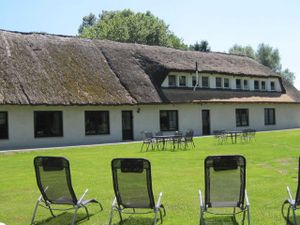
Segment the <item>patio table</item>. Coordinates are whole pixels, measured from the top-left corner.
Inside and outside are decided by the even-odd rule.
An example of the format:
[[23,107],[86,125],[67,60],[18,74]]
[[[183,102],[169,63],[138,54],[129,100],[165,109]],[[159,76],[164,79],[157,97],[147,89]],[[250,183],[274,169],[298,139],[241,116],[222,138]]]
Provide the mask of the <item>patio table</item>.
[[230,136],[232,143],[236,144],[237,142],[237,137],[243,132],[239,131],[225,131],[224,133],[229,136]]
[[162,141],[163,145],[162,150],[166,149],[165,148],[165,145],[168,140],[172,140],[172,142],[174,142],[173,140],[176,138],[180,138],[183,136],[181,135],[176,135],[172,134],[174,135],[156,135],[152,137],[157,141]]

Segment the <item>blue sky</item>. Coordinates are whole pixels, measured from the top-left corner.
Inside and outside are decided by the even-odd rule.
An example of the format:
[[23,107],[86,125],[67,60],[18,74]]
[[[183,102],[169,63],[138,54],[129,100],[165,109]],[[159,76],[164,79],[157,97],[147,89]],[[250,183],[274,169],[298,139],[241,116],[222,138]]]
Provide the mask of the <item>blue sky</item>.
[[253,0],[249,1],[237,0],[211,0],[207,1],[197,0],[188,0],[184,1],[174,0],[170,1],[154,0],[70,0],[29,0],[25,1],[15,0],[0,0],[0,28],[4,29],[20,31],[41,31],[50,33],[75,35],[83,17],[91,12],[98,14],[103,10],[118,10],[126,8],[143,12],[149,10],[170,25],[170,29],[178,36],[182,38],[186,43],[190,44],[203,39],[208,40],[211,46],[213,51],[227,51],[235,43],[246,45],[250,45],[256,48],[259,43],[263,42],[279,49],[281,55],[283,67],[288,68],[296,74],[296,79],[295,86],[300,90],[300,61],[299,57],[300,49],[300,0]]

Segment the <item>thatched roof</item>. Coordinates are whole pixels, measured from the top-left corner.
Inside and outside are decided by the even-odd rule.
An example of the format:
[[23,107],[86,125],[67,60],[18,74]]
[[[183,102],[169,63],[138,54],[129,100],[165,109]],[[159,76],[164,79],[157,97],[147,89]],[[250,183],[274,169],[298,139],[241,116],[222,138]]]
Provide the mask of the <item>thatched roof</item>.
[[[0,30],[0,104],[45,105],[108,105],[145,104],[210,101],[235,101],[239,99],[245,101],[252,99],[259,101],[263,99],[268,102],[298,102],[298,91],[292,86],[288,86],[287,93],[266,93],[226,91],[200,90],[194,92],[190,90],[160,89],[161,84],[167,74],[171,71],[195,71],[195,64],[197,60],[199,72],[203,72],[266,77],[267,76],[277,77],[278,75],[274,73],[268,68],[247,57],[220,53],[206,53],[175,50],[170,48],[85,39],[46,34],[30,33],[19,33]],[[290,95],[288,89],[292,90],[294,97]]]

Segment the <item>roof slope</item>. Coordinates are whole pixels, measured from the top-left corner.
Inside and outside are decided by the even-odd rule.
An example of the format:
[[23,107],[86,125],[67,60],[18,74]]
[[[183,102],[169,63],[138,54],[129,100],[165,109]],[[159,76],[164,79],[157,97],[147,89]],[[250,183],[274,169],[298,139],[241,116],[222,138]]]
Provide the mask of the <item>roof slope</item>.
[[[249,94],[244,95],[245,92],[226,91],[227,95],[221,94],[223,100],[221,100],[219,91],[195,91],[187,90],[189,94],[184,90],[166,90],[159,87],[169,71],[194,71],[197,60],[199,71],[205,72],[255,76],[278,76],[268,68],[247,57],[218,53],[208,53],[183,51],[162,47],[120,43],[109,41],[83,39],[75,37],[66,37],[54,35],[30,33],[19,33],[0,30],[0,104],[49,105],[98,105],[143,104],[178,102],[195,102],[204,100],[209,101],[219,100],[235,101],[234,96],[243,95],[243,100],[250,100]],[[298,101],[299,97],[298,91],[292,85],[285,85],[289,90],[285,93],[274,94],[250,93],[251,96],[255,95],[258,99],[263,98],[267,101],[292,102]]]

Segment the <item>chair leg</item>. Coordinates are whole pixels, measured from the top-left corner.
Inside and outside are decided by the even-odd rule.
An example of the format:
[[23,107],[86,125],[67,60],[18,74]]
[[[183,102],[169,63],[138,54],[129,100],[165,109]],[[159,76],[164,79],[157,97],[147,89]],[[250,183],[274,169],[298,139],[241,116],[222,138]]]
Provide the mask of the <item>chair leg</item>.
[[200,210],[200,225],[204,225],[205,224],[204,219],[204,213],[202,207]]
[[114,209],[112,206],[109,220],[109,225],[113,224],[112,223],[113,216],[114,210]]
[[83,206],[85,210],[87,215],[87,218],[89,221],[90,217],[89,212],[86,206],[84,204]]
[[297,225],[297,222],[295,209],[296,208],[292,207],[293,217],[294,225]]
[[34,224],[35,217],[38,209],[38,207],[42,199],[42,196],[40,196],[37,201],[35,206],[32,218],[31,223],[31,225],[35,225]]
[[252,224],[251,223],[250,220],[250,209],[251,208],[247,207],[247,213],[248,225]]
[[156,208],[154,211],[155,214],[153,222],[153,225],[156,225],[157,221],[157,216],[158,210]]
[[71,221],[71,225],[74,225],[76,220],[77,214],[77,212],[79,208],[77,207],[75,207],[74,215],[73,216]]
[[47,205],[48,208],[52,216],[52,217],[56,217],[53,212],[52,207],[51,209],[50,205]]

